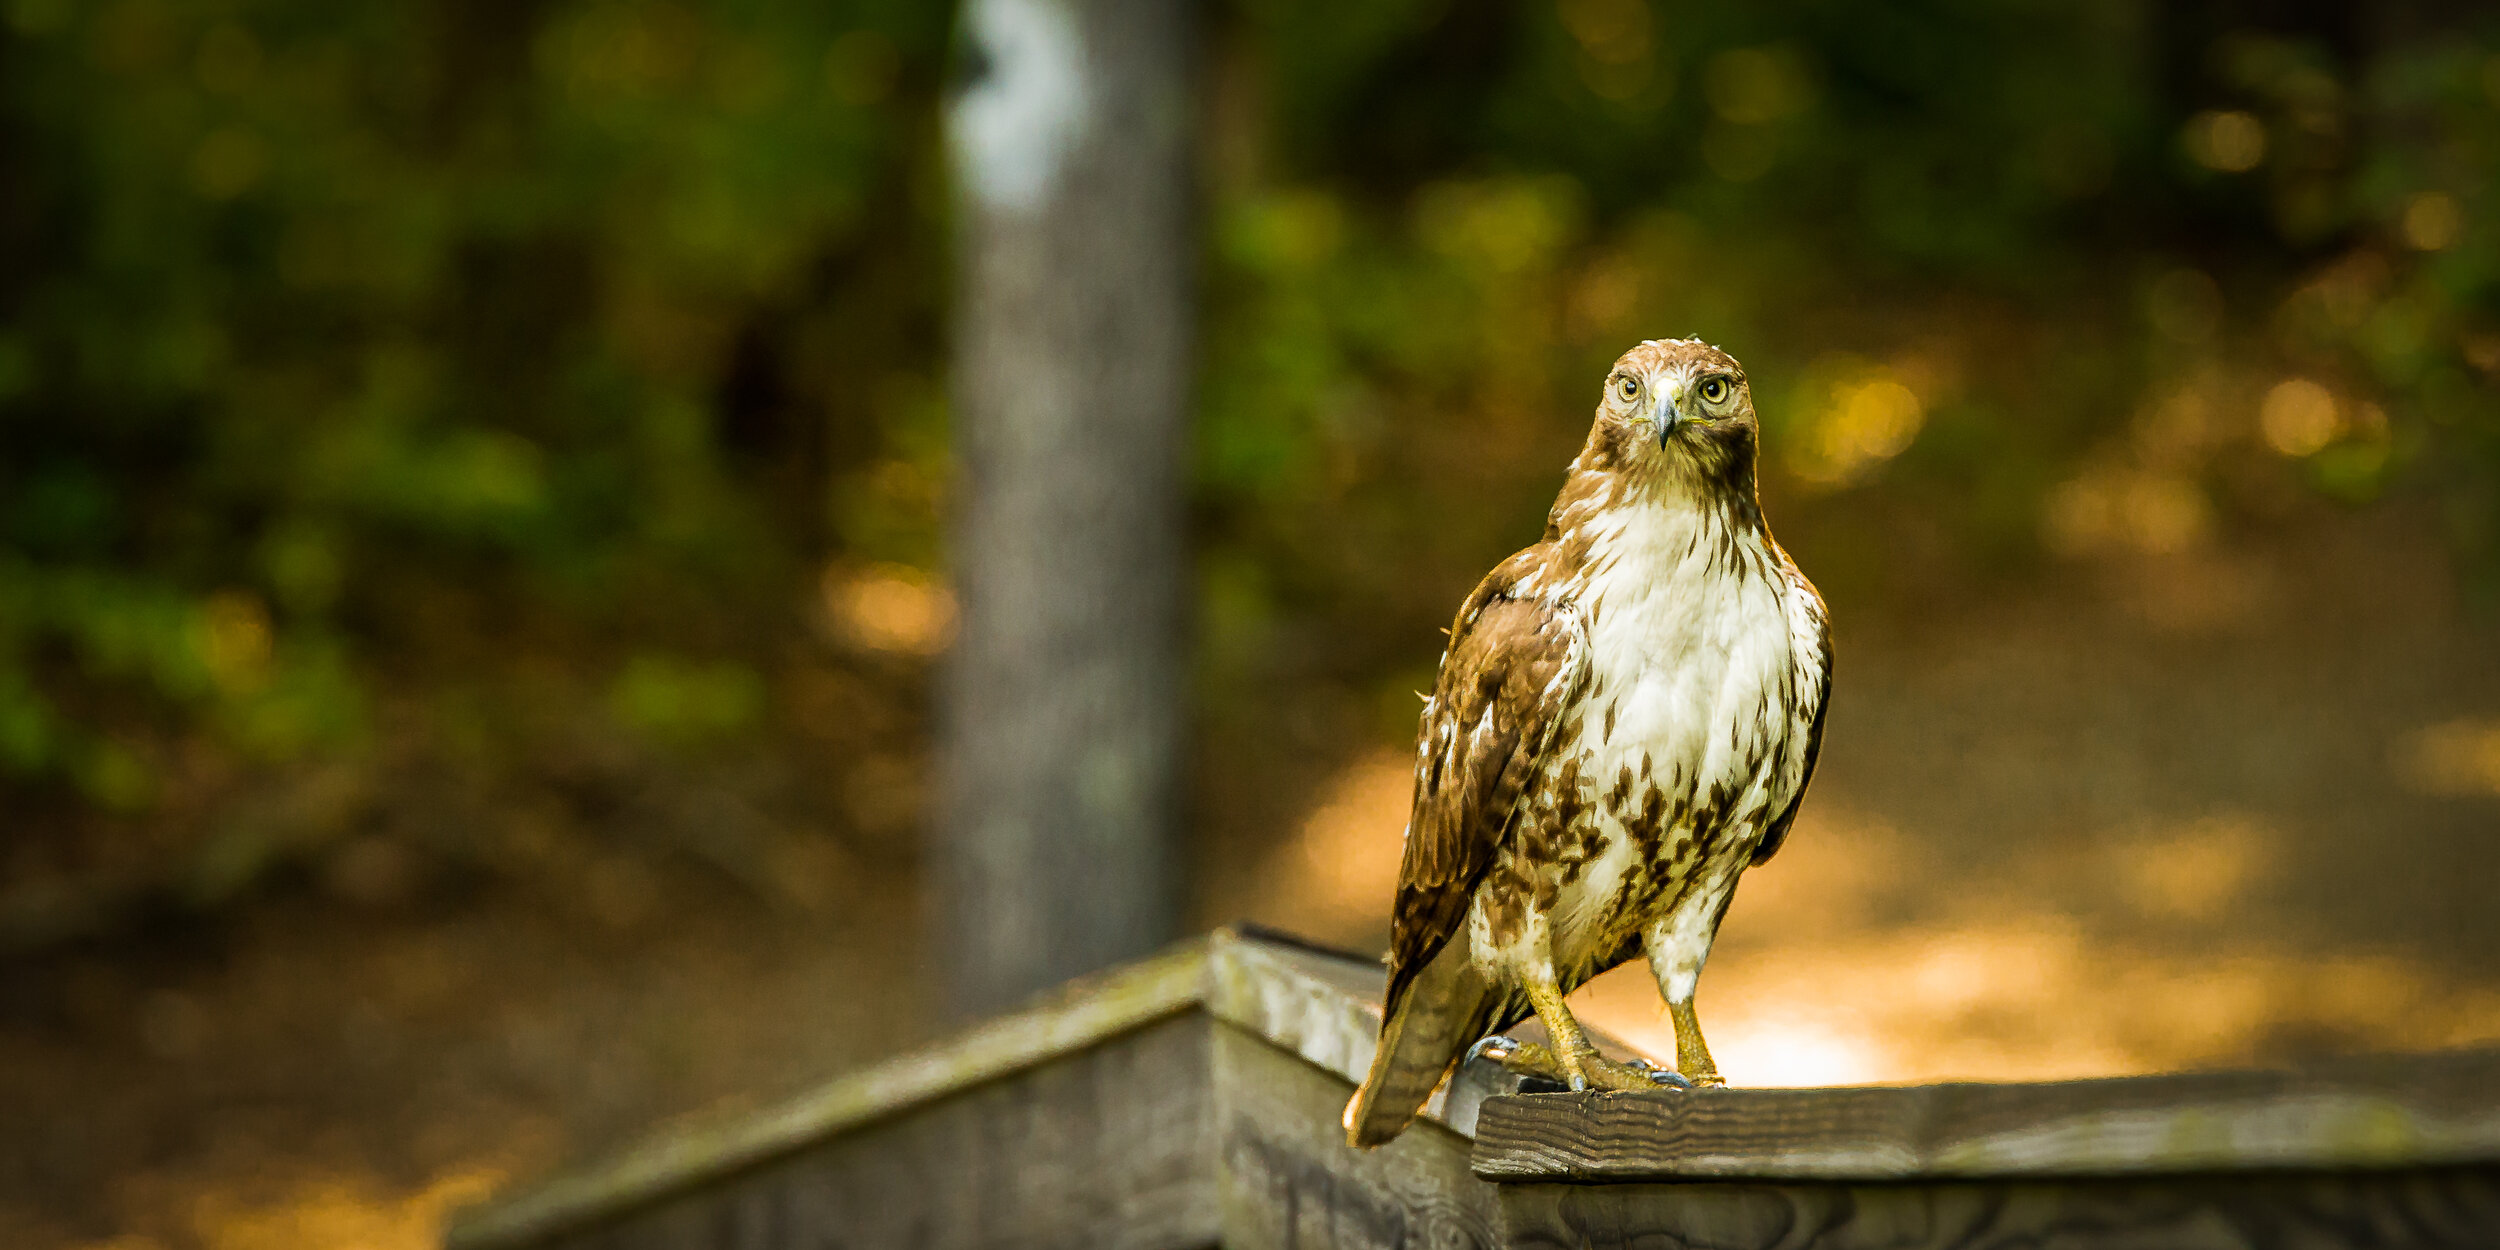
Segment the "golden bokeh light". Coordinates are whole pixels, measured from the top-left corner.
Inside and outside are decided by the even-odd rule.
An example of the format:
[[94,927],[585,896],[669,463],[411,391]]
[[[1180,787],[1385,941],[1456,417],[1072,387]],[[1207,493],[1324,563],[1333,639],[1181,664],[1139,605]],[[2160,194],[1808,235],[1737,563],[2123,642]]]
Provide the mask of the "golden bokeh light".
[[2407,201],[2401,220],[2401,231],[2406,242],[2413,248],[2423,251],[2439,251],[2454,246],[2463,235],[2466,215],[2455,196],[2442,192],[2424,192],[2413,196]]
[[1815,93],[1814,78],[1798,52],[1793,48],[1777,44],[1761,47],[1733,49],[1715,55],[1705,67],[1703,79],[1704,94],[1713,110],[1723,119],[1741,126],[1763,125],[1802,113],[1813,105]]
[[2200,377],[2171,387],[2148,400],[2133,419],[2128,442],[2140,460],[2152,469],[2188,471],[2199,468],[2227,434],[2214,393],[2218,388],[2215,378]]
[[2043,517],[2044,539],[2051,549],[2072,556],[2133,552],[2148,555],[2173,555],[2197,549],[2211,536],[2212,509],[2202,490],[2181,475],[2139,469],[2093,470],[2061,485],[2048,497]]
[[2248,816],[2237,814],[2220,814],[2112,843],[2119,878],[2127,883],[2130,901],[2143,913],[2158,918],[2195,921],[2214,920],[2240,899],[2273,859],[2275,837]]
[[274,651],[274,638],[269,616],[259,597],[246,591],[228,590],[211,595],[202,607],[198,628],[200,653],[213,681],[227,693],[249,693],[268,683]]
[[1407,753],[1384,750],[1362,757],[1339,772],[1321,791],[1318,803],[1291,838],[1275,849],[1261,874],[1265,889],[1259,902],[1262,916],[1288,928],[1323,934],[1361,934],[1384,929],[1403,851],[1403,833],[1413,786],[1413,761]]
[[453,1208],[480,1200],[496,1190],[504,1178],[500,1170],[464,1170],[437,1178],[412,1194],[399,1192],[387,1184],[359,1177],[330,1178],[309,1185],[286,1198],[265,1204],[238,1201],[218,1192],[205,1195],[195,1208],[196,1226],[205,1244],[215,1250],[296,1250],[312,1246],[357,1247],[361,1250],[429,1250],[438,1243],[443,1217]]
[[849,641],[868,649],[912,656],[936,656],[952,641],[956,610],[951,592],[914,569],[898,565],[878,565],[863,571],[837,566],[828,566],[819,582],[826,616]]
[[1833,385],[1827,402],[1803,437],[1792,441],[1789,466],[1802,480],[1821,485],[1842,485],[1855,481],[1880,464],[1899,455],[1914,442],[1925,422],[1925,408],[1919,396],[1890,369],[1861,371]]
[[2182,140],[2190,156],[2200,165],[2222,172],[2243,172],[2255,168],[2265,157],[2269,139],[2264,124],[2252,114],[2244,111],[2207,110],[2192,118],[2183,132]]
[[1561,21],[1591,60],[1610,65],[1623,65],[1647,59],[1651,51],[1653,20],[1649,6],[1641,0],[1560,0],[1556,7]]
[[[315,1247],[360,1250],[431,1250],[440,1244],[445,1217],[453,1210],[485,1199],[508,1179],[510,1168],[496,1164],[454,1168],[411,1186],[359,1171],[342,1171],[285,1178],[269,1176],[224,1180],[189,1193],[179,1223],[188,1236],[178,1242],[144,1234],[127,1233],[80,1245],[77,1250],[174,1250],[185,1245],[207,1250],[310,1250]],[[152,1175],[134,1178],[129,1188],[144,1199],[173,1181],[173,1177]]]
[[2396,746],[2394,761],[2399,777],[2416,790],[2429,794],[2459,796],[2500,796],[2500,720],[2461,719],[2425,727],[2405,736]]
[[2299,458],[2315,454],[2331,443],[2342,429],[2342,419],[2335,396],[2322,385],[2309,379],[2293,377],[2278,383],[2267,392],[2260,409],[2260,430],[2267,444],[2283,456]]

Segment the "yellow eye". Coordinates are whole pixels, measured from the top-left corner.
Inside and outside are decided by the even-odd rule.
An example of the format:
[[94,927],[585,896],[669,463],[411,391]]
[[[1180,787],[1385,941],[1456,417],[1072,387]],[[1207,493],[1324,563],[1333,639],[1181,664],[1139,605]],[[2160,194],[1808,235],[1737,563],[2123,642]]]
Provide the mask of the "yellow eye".
[[1641,384],[1638,378],[1631,375],[1618,375],[1615,380],[1614,389],[1619,399],[1626,403],[1634,402],[1639,398],[1641,391]]
[[1713,376],[1704,380],[1699,387],[1699,394],[1706,403],[1717,404],[1725,401],[1732,392],[1732,386],[1726,378]]

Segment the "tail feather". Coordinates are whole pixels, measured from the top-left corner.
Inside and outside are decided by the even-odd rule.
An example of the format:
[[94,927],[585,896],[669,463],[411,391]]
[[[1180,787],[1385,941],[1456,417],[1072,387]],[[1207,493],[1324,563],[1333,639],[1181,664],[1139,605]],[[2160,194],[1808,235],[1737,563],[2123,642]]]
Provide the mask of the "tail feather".
[[1448,943],[1389,1005],[1369,1074],[1346,1106],[1343,1122],[1350,1145],[1365,1148],[1384,1144],[1404,1130],[1467,1049],[1486,1032],[1495,1003],[1489,986],[1467,958],[1463,941]]

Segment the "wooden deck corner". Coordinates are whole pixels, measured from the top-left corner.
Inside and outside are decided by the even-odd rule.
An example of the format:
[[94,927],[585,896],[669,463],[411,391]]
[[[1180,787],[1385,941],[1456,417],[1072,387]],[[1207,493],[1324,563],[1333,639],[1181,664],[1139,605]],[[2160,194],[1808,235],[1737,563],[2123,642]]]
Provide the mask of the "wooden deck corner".
[[2500,1048],[2354,1060],[2308,1071],[2196,1073],[2050,1083],[1517,1095],[1515,1080],[1486,1063],[1466,1066],[1403,1137],[1374,1152],[1344,1146],[1337,1114],[1372,1057],[1383,975],[1375,962],[1256,929],[1236,927],[1077,983],[1024,1008],[759,1111],[665,1128],[641,1143],[460,1215],[447,1234],[449,1250],[828,1250],[832,1246],[1233,1248],[1712,1247],[1716,1250],[1905,1250],[1910,1247],[2464,1247],[2500,1246]]

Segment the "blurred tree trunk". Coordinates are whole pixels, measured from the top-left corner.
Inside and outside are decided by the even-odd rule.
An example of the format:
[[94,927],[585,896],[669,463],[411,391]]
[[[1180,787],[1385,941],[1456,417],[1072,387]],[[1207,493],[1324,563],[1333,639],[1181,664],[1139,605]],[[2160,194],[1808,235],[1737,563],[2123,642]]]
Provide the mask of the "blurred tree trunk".
[[960,228],[952,411],[959,461],[952,557],[962,615],[943,695],[934,938],[950,1010],[989,1013],[1059,980],[1146,952],[1176,935],[1182,892],[1176,845],[1184,673],[1182,476],[1194,328],[1189,6],[1186,0],[967,0],[963,79],[948,109]]

